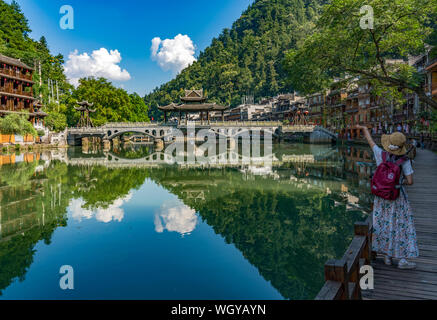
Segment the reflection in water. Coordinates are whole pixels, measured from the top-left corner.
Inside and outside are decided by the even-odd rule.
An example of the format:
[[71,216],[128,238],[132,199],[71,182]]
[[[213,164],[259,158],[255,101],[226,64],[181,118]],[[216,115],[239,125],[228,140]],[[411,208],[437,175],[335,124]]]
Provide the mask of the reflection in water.
[[[212,167],[149,165],[146,158],[155,151],[141,146],[137,154],[135,148],[113,150],[109,153],[97,152],[85,154],[76,149],[38,154],[26,154],[20,157],[3,159],[0,163],[22,161],[18,163],[0,166],[0,292],[8,288],[15,280],[26,281],[26,273],[34,262],[35,246],[42,240],[49,245],[55,230],[60,227],[69,228],[67,213],[70,209],[72,221],[84,223],[92,218],[105,223],[117,220],[122,225],[131,213],[122,207],[127,203],[135,205],[134,193],[147,182],[153,183],[179,199],[178,201],[162,201],[154,212],[152,223],[157,233],[174,232],[184,235],[190,234],[203,223],[208,225],[229,244],[234,246],[285,299],[313,299],[323,284],[323,266],[326,260],[341,257],[351,240],[354,221],[362,219],[370,208],[369,179],[372,169],[371,153],[366,148],[333,148],[329,146],[295,145],[275,145],[271,166],[267,169],[258,164],[241,162],[237,165]],[[136,217],[139,228],[149,229],[145,222]],[[140,253],[145,243],[134,243]],[[126,263],[123,267],[129,273],[133,265]],[[168,287],[169,293],[179,283],[173,283]],[[107,284],[100,288],[104,293]],[[99,289],[97,279],[94,285]]]
[[156,213],[154,221],[155,225],[155,231],[161,234],[165,230],[172,232],[177,232],[184,236],[184,235],[188,235],[195,229],[197,222],[197,218],[196,211],[185,205],[181,203],[165,202],[161,207],[158,213]]
[[111,204],[106,208],[98,208],[94,210],[84,209],[85,201],[82,199],[72,199],[69,206],[72,214],[73,219],[78,220],[79,222],[83,219],[90,219],[94,217],[98,221],[108,223],[112,221],[116,221],[121,222],[124,216],[124,210],[120,207],[127,203],[132,198],[132,194],[130,193],[123,198],[117,199]]

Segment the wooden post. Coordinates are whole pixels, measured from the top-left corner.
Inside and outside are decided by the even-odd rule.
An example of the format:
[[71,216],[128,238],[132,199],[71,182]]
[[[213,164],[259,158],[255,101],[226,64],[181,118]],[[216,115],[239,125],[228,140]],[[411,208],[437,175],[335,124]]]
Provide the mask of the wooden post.
[[368,265],[371,263],[371,255],[372,245],[371,241],[372,241],[368,223],[366,222],[356,222],[354,226],[355,235],[359,236],[363,236],[366,237],[366,244],[363,251],[363,257],[361,257],[365,259],[365,264]]
[[210,123],[210,114],[208,110],[207,112],[207,116],[208,126]]
[[343,291],[342,300],[349,300],[349,281],[347,273],[347,262],[343,259],[341,260],[329,260],[325,265],[325,281],[333,281],[340,282],[342,286]]

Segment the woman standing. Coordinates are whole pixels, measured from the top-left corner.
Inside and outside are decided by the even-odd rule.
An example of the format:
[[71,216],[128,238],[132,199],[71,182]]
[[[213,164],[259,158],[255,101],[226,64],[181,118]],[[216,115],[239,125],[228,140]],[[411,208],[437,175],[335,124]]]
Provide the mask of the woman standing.
[[[386,265],[392,265],[392,258],[399,259],[398,268],[405,269],[414,269],[416,264],[406,259],[417,258],[419,253],[412,209],[403,186],[401,186],[401,192],[399,197],[395,200],[388,200],[375,196],[373,214],[373,241],[372,239],[373,250],[384,255],[384,261]],[[381,143],[385,151],[378,147],[372,138],[366,126],[357,126],[357,129],[361,129],[374,153],[375,159],[378,166],[383,162],[383,152],[387,152],[387,154],[392,161],[397,161],[406,155],[406,138],[404,134],[397,132],[390,135],[383,135],[381,138]],[[409,158],[401,165],[404,178],[405,182],[400,184],[413,185],[413,170]]]

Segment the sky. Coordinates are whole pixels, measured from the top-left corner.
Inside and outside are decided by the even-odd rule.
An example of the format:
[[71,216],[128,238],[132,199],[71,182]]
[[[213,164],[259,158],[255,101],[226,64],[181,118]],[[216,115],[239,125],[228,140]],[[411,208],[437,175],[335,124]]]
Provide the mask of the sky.
[[[17,0],[29,22],[32,32],[30,36],[37,40],[42,36],[46,37],[51,53],[55,55],[60,53],[64,56],[66,73],[71,83],[76,84],[79,78],[86,76],[102,76],[111,80],[116,86],[124,88],[130,93],[136,92],[142,96],[175,77],[177,73],[195,60],[198,56],[224,28],[230,28],[232,24],[254,0],[123,0]],[[66,5],[71,6],[61,13],[61,8]],[[72,14],[73,20],[66,19]],[[74,29],[65,29],[66,25]],[[64,29],[59,23],[63,22]]]

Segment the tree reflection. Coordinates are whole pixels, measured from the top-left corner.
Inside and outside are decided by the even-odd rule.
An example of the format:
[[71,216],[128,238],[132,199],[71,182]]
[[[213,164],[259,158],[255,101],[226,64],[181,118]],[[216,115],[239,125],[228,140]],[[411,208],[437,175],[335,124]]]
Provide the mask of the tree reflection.
[[[370,169],[364,173],[356,166],[356,162],[368,160],[363,153],[362,159],[354,153],[318,148],[286,146],[276,147],[275,151],[284,162],[273,168],[268,176],[253,175],[249,169],[182,169],[176,166],[164,166],[152,169],[130,168],[115,169],[96,165],[73,166],[59,161],[51,161],[42,172],[35,169],[40,162],[26,163],[0,167],[0,212],[1,216],[0,253],[0,290],[7,288],[15,278],[22,280],[32,262],[36,244],[42,240],[49,245],[54,229],[67,225],[67,209],[74,201],[83,212],[82,218],[87,218],[91,214],[101,212],[101,221],[121,220],[123,214],[112,210],[120,207],[118,200],[129,199],[133,190],[140,188],[148,178],[178,197],[180,202],[162,207],[155,217],[155,229],[159,232],[166,230],[187,234],[193,231],[198,221],[195,213],[229,243],[234,244],[248,261],[287,299],[313,299],[323,284],[323,264],[329,259],[341,257],[352,237],[354,221],[363,219],[363,208],[368,207],[371,199],[366,185]],[[121,150],[118,155],[134,159],[141,158],[151,150],[142,148],[135,154],[135,149]],[[314,161],[298,162],[309,157],[289,158],[289,155],[313,155]],[[69,156],[78,156],[73,151]]]

